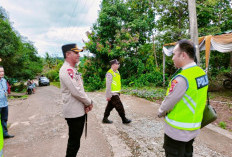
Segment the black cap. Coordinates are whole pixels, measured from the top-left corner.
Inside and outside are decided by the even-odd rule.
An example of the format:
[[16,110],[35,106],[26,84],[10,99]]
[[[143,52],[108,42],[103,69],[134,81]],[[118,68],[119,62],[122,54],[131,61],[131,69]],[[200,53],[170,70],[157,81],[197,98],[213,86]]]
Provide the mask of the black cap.
[[83,49],[79,49],[76,44],[67,44],[62,46],[62,50],[65,57],[65,53],[68,51],[81,52],[83,51]]
[[111,66],[112,65],[115,64],[119,64],[119,61],[116,59],[114,59],[110,61]]

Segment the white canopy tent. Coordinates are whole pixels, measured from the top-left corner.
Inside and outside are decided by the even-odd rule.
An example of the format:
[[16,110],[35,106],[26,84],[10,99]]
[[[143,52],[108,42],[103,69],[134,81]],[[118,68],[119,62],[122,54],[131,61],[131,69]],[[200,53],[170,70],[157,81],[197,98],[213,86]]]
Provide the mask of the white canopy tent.
[[[210,50],[215,50],[222,53],[232,52],[232,33],[229,33],[227,34],[218,35],[214,36],[210,35],[201,37],[198,39],[199,43],[199,51],[205,50],[206,68],[206,72],[208,69],[210,53]],[[169,43],[164,45],[163,48],[163,53],[164,51],[163,58],[163,84],[165,81],[165,55],[170,56],[172,55],[172,52],[176,43],[176,42],[172,43]]]

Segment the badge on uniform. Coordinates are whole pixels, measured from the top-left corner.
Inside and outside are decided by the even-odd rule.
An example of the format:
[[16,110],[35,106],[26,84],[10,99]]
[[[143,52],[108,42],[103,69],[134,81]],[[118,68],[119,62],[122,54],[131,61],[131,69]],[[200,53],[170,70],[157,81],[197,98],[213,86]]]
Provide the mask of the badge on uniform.
[[202,75],[204,76],[201,76],[197,78],[196,79],[197,89],[200,89],[208,85],[209,82],[208,79],[207,75]]
[[171,86],[169,90],[169,93],[171,93],[178,82],[176,81],[178,80],[173,80],[171,84]]
[[67,69],[69,75],[73,80],[74,74],[74,73],[72,69]]

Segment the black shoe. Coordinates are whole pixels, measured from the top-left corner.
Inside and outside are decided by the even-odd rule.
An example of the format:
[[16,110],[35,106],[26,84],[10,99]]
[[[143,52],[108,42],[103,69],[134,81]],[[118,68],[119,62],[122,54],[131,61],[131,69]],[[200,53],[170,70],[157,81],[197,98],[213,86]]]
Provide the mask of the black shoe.
[[123,121],[123,124],[127,124],[131,123],[131,120],[126,118],[125,118],[121,121]]
[[15,136],[13,135],[6,134],[5,136],[4,134],[4,139],[9,138],[13,138]]
[[102,123],[106,123],[110,124],[114,122],[113,121],[106,119],[108,118],[103,118]]

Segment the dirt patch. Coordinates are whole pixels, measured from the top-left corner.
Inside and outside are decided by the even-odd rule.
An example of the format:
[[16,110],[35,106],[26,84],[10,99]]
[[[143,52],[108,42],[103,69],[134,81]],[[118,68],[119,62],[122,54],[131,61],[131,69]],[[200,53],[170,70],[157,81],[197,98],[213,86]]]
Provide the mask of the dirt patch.
[[215,109],[218,115],[218,117],[217,119],[213,124],[218,126],[229,131],[232,131],[232,96],[232,91],[225,91],[221,92],[209,93],[213,96],[212,97],[210,100],[210,103]]

